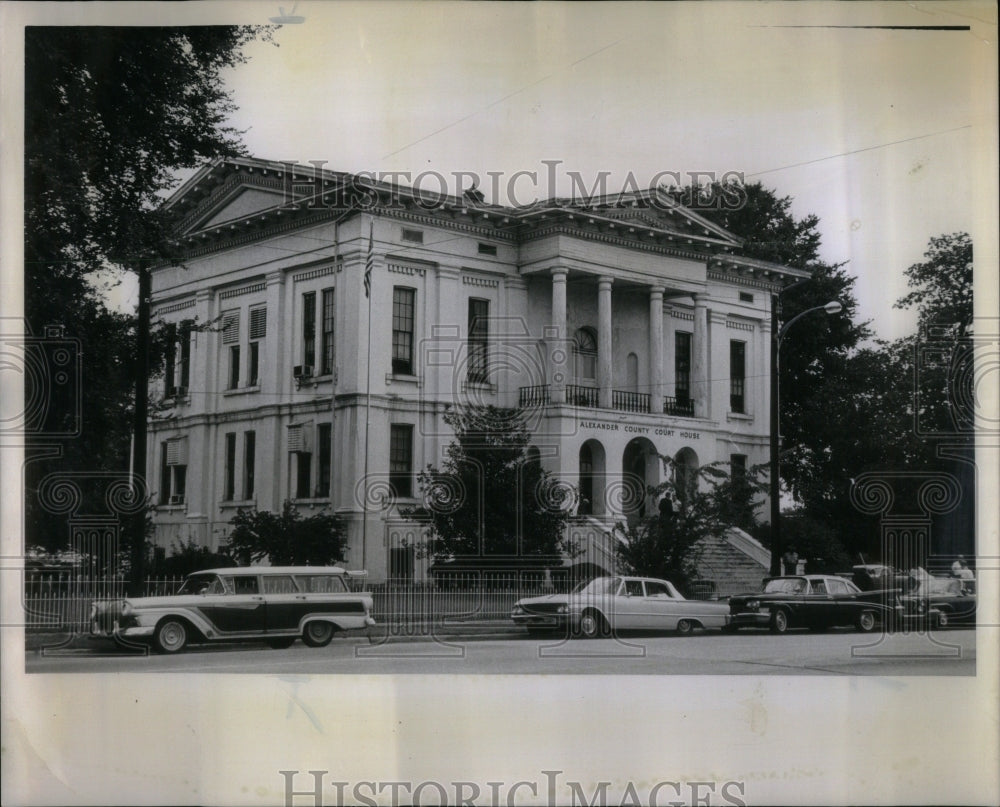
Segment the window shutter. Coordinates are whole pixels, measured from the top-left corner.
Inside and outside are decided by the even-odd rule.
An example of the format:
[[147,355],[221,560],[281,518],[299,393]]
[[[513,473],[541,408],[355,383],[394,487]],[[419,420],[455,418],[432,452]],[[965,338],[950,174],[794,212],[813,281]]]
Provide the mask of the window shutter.
[[310,436],[311,429],[309,424],[293,424],[288,426],[288,449],[290,453],[311,453]]
[[250,309],[249,338],[252,340],[263,339],[266,335],[266,306],[260,306],[255,308]]
[[240,336],[240,311],[231,311],[223,314],[223,325],[222,338],[223,344],[235,344],[239,342]]
[[166,441],[167,449],[167,457],[166,461],[167,465],[187,465],[188,460],[187,441],[187,437],[183,438],[176,438]]

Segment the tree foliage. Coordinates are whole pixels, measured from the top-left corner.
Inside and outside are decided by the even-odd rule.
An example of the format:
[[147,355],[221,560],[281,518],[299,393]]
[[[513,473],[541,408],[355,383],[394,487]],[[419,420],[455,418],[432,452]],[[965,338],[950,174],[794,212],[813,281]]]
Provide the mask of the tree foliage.
[[701,466],[693,473],[685,473],[670,456],[658,455],[664,466],[667,480],[649,490],[649,494],[660,503],[658,513],[640,520],[616,525],[618,561],[626,572],[669,580],[683,592],[688,592],[692,581],[698,577],[697,567],[700,556],[700,545],[706,538],[723,534],[729,527],[738,526],[753,529],[756,523],[755,515],[762,503],[761,495],[767,490],[760,480],[760,468],[749,469],[745,474],[732,474],[724,468],[728,463],[714,463]]
[[[25,29],[24,300],[28,332],[42,338],[47,326],[65,326],[65,335],[80,351],[80,377],[48,388],[50,416],[70,422],[80,415],[80,436],[61,440],[61,456],[30,461],[25,470],[27,541],[52,547],[67,542],[66,518],[44,511],[34,494],[43,476],[54,471],[127,470],[134,380],[135,328],[134,317],[109,309],[105,293],[122,271],[169,253],[165,222],[156,208],[163,194],[178,182],[175,172],[210,158],[240,152],[239,133],[225,122],[234,105],[223,81],[226,69],[245,61],[244,48],[253,38],[269,36],[269,30],[255,27],[33,27]],[[85,500],[103,501],[103,491],[85,491]],[[34,442],[54,443],[52,436],[44,433],[28,441]]]
[[340,515],[322,512],[303,518],[290,500],[285,500],[281,513],[251,509],[240,509],[230,522],[233,527],[224,551],[243,566],[266,560],[272,565],[327,565],[343,561],[346,557],[347,539],[344,521]]
[[938,328],[955,328],[960,339],[971,333],[973,310],[973,247],[971,238],[967,233],[959,232],[931,238],[924,261],[911,266],[905,271],[911,291],[894,305],[898,308],[918,308],[919,327],[925,332]]
[[529,434],[522,411],[488,406],[471,406],[450,410],[443,419],[455,431],[455,439],[447,448],[445,461],[440,469],[430,465],[419,473],[418,482],[425,504],[407,513],[428,523],[428,537],[423,550],[437,559],[479,556],[551,557],[571,548],[565,544],[564,531],[574,497],[573,491],[560,483],[528,454]]

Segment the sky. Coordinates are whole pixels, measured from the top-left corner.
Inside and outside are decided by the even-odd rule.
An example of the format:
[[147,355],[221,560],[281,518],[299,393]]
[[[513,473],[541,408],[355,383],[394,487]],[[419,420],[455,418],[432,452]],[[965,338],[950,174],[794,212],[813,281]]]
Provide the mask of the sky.
[[[554,193],[569,193],[572,170],[590,187],[604,170],[612,193],[622,189],[630,171],[643,188],[660,172],[738,172],[792,198],[795,216],[819,215],[824,260],[847,263],[856,283],[861,315],[883,339],[911,333],[916,314],[893,309],[893,302],[907,292],[903,271],[922,257],[931,236],[975,228],[969,174],[978,140],[996,120],[982,66],[993,51],[980,18],[993,13],[990,6],[832,3],[592,4],[352,4],[300,2],[284,9],[306,20],[277,30],[274,44],[259,43],[249,48],[250,61],[229,77],[249,152],[262,158],[323,162],[335,170],[442,174],[454,189],[453,171],[472,171],[489,199],[494,188],[487,172],[500,172],[501,195],[516,171],[538,172],[538,183],[522,175],[513,186],[515,197],[551,195],[546,161],[556,161]],[[894,30],[840,26],[970,26],[974,30]],[[420,185],[439,189],[435,174],[426,174]]]

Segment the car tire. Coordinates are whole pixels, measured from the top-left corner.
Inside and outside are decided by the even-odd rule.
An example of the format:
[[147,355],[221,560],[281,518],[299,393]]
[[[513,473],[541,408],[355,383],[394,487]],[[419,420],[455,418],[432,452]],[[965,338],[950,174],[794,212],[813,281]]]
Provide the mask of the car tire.
[[584,638],[589,639],[600,638],[608,635],[609,629],[606,621],[602,615],[598,612],[592,611],[587,611],[581,615],[579,627],[579,634]]
[[296,637],[275,637],[267,640],[267,644],[273,649],[286,649],[290,647],[294,644]]
[[682,619],[677,623],[676,630],[679,635],[691,635],[695,628],[695,624],[693,621],[686,619]]
[[856,627],[858,631],[865,633],[869,633],[873,631],[877,623],[875,612],[870,610],[864,610],[858,615],[856,622]]
[[335,628],[330,622],[314,621],[307,624],[303,630],[302,639],[305,644],[312,648],[320,648],[329,645],[333,637]]
[[772,633],[779,634],[783,634],[787,632],[789,626],[788,621],[788,615],[786,611],[780,609],[773,612],[770,622],[770,629]]
[[167,618],[160,622],[156,628],[153,641],[155,647],[160,653],[171,654],[178,653],[186,646],[188,639],[188,627],[182,620],[175,618]]

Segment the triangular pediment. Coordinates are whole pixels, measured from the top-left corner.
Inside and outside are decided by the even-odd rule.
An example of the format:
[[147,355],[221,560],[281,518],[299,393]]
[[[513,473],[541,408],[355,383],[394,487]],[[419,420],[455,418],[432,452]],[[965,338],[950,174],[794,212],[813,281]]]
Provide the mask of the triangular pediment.
[[241,185],[232,189],[222,197],[214,200],[203,209],[198,210],[188,221],[184,229],[189,232],[212,228],[231,222],[244,220],[258,213],[276,208],[288,203],[281,191]]

